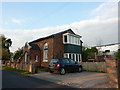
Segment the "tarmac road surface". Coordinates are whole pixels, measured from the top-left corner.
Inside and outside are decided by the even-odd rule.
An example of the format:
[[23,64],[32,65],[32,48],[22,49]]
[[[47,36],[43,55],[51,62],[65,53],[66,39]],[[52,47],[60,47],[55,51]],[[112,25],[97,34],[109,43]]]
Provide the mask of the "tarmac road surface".
[[22,75],[15,72],[6,70],[2,70],[2,86],[3,90],[5,88],[71,88],[71,87],[64,85],[54,84],[56,83],[50,82],[45,80],[32,77],[26,75]]

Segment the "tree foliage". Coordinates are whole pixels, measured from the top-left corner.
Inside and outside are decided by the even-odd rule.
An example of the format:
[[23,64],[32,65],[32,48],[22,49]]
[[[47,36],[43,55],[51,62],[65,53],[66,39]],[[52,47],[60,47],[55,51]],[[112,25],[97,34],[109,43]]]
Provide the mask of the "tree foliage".
[[98,52],[98,49],[96,47],[93,47],[89,48],[84,49],[86,48],[84,48],[82,52],[82,55],[83,61],[88,61],[86,60],[91,59],[95,58],[95,54],[99,53]]
[[115,53],[116,59],[120,60],[120,49],[117,49],[119,50]]
[[14,57],[14,60],[17,60],[22,58],[23,50],[24,49],[20,48],[19,49],[15,51],[14,55],[13,59]]
[[2,51],[0,54],[1,54],[0,57],[1,60],[9,60],[10,58],[10,54],[11,56],[10,52],[9,47],[11,47],[12,43],[11,39],[8,38],[8,40],[4,35],[0,35],[0,51]]

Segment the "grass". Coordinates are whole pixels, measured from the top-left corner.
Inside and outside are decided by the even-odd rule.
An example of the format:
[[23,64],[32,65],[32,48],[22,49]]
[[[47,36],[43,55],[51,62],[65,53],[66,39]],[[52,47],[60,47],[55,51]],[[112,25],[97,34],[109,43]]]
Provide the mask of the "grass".
[[48,68],[39,68],[36,70],[41,71],[48,72]]
[[22,74],[31,74],[31,72],[26,71],[13,68],[4,66],[1,68],[4,70],[8,70],[16,72]]

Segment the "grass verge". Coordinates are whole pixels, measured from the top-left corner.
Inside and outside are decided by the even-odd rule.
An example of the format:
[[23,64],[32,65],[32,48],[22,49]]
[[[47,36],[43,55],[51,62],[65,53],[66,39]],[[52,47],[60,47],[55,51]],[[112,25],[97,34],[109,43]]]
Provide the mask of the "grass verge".
[[31,74],[31,72],[29,72],[22,70],[17,69],[9,67],[3,66],[2,69],[4,70],[8,70],[20,73],[21,74]]

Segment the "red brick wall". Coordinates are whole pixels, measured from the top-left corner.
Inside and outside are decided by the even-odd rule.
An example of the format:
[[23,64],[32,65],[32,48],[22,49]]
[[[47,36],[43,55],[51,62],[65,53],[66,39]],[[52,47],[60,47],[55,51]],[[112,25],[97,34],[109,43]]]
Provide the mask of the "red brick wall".
[[[48,67],[48,64],[52,58],[63,58],[64,52],[63,36],[63,35],[64,34],[58,34],[54,35],[54,37],[50,37],[46,39],[40,41],[34,42],[32,43],[34,44],[38,44],[40,46],[41,50],[40,55],[41,53],[40,57],[41,63],[39,63],[39,66],[41,64],[41,66],[46,67]],[[47,43],[48,43],[48,62],[43,62],[43,58],[44,44]],[[74,34],[72,31],[68,31],[69,33],[73,33]],[[35,53],[33,52],[32,52],[33,54]]]
[[[54,38],[54,44],[53,49],[54,47],[53,51],[54,49],[54,58],[63,58],[64,56],[64,49],[63,38],[63,34],[56,34]],[[71,31],[68,31],[68,33],[75,34]]]
[[[28,54],[30,50],[28,48],[24,48],[22,60],[21,62],[25,63],[25,53],[28,52]],[[30,60],[29,56],[28,59],[29,60]]]
[[38,57],[38,61],[37,64],[36,62],[37,66],[41,66],[41,51],[39,50],[35,50],[31,49],[30,52],[30,60],[35,61],[37,55]]
[[[42,40],[38,42],[34,42],[34,44],[38,44],[40,46],[41,50],[41,66],[44,67],[48,67],[48,64],[53,57],[53,38],[47,38],[49,39]],[[43,58],[44,44],[47,43],[48,43],[48,62],[43,62]]]
[[118,88],[118,82],[117,69],[117,61],[114,59],[106,59],[106,65],[107,73],[109,81],[108,89],[109,88]]
[[62,34],[58,34],[60,35],[55,35],[54,40],[54,44],[53,48],[54,54],[54,58],[63,58],[64,50],[63,38]]

